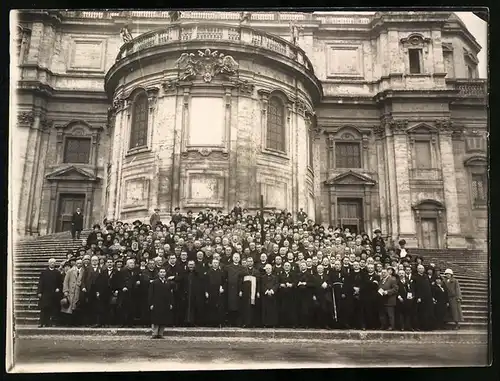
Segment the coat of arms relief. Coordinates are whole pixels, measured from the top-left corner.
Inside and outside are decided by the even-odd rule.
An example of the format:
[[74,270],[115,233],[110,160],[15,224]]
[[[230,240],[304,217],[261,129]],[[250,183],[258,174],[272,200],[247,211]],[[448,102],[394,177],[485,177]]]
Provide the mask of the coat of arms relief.
[[204,51],[199,50],[197,54],[193,53],[183,53],[176,62],[177,66],[180,70],[179,79],[183,81],[193,79],[197,76],[201,76],[205,82],[210,83],[215,76],[220,75],[232,76],[236,74],[238,69],[238,64],[232,56],[226,55],[217,51],[211,51],[209,48]]

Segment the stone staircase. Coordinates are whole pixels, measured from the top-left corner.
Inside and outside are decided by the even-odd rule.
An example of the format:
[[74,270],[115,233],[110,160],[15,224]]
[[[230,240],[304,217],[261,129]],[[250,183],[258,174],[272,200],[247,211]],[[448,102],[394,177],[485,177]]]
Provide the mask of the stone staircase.
[[421,255],[424,259],[424,264],[434,263],[443,273],[446,268],[452,268],[455,278],[459,281],[463,295],[462,308],[464,319],[463,326],[480,327],[487,327],[489,318],[489,260],[487,252],[476,250],[444,249],[410,249],[411,255]]
[[[14,310],[16,324],[33,325],[38,323],[39,313],[37,294],[37,287],[40,271],[46,267],[49,258],[54,257],[59,264],[65,259],[68,249],[76,249],[81,246],[81,238],[86,239],[91,230],[83,231],[79,241],[73,241],[69,232],[58,233],[41,237],[25,239],[18,241],[14,249]],[[426,263],[434,263],[443,271],[448,267],[452,268],[461,286],[463,294],[463,300],[462,305],[464,316],[463,326],[473,328],[487,328],[489,313],[489,283],[488,256],[485,252],[461,250],[435,250],[411,249],[412,255],[422,255]]]

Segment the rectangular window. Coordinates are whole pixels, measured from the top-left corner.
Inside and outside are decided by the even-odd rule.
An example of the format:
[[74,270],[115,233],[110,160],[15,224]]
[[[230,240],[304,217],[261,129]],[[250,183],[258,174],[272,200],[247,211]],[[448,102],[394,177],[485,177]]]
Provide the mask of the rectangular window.
[[409,49],[408,51],[409,55],[410,73],[411,74],[417,74],[422,73],[422,49]]
[[65,142],[64,157],[64,163],[69,163],[88,164],[90,157],[91,138],[66,138]]
[[432,164],[431,145],[429,141],[417,141],[414,143],[415,155],[415,163],[417,169],[428,169],[432,168]]
[[484,204],[486,201],[486,178],[485,174],[481,173],[472,173],[472,197],[474,204]]
[[335,144],[335,168],[361,168],[361,164],[360,143],[353,143],[339,142]]

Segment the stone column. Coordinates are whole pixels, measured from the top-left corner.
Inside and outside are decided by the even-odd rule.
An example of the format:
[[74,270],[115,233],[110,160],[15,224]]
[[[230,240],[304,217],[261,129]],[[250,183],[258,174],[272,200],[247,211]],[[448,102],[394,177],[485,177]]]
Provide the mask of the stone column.
[[394,138],[387,122],[384,122],[384,126],[386,137],[385,161],[386,169],[386,182],[389,186],[388,192],[389,220],[387,235],[392,240],[396,239],[399,231],[398,208],[398,194],[396,172],[394,145]]
[[408,150],[407,135],[405,131],[408,121],[404,120],[392,121],[390,124],[394,139],[394,147],[395,169],[396,178],[398,207],[399,233],[397,239],[406,239],[408,247],[416,247],[417,245],[415,226],[412,213],[411,204],[411,194],[409,180]]
[[447,248],[467,248],[465,239],[461,233],[456,180],[454,160],[452,138],[451,122],[448,119],[443,121],[436,121],[436,125],[439,130],[439,141],[441,156],[444,193],[445,202],[447,217],[446,215],[447,225]]
[[43,118],[40,123],[40,127],[39,147],[40,147],[35,168],[36,172],[34,172],[33,177],[32,200],[30,224],[30,229],[32,234],[39,235],[39,222],[42,198],[42,190],[44,182],[44,177],[46,157],[49,147],[49,139],[50,133],[49,129],[53,123],[44,117]]
[[[389,234],[388,217],[388,210],[387,195],[388,191],[385,166],[386,164],[386,155],[384,155],[384,143],[385,131],[382,126],[375,126],[376,147],[377,161],[378,181],[379,207],[380,225],[376,227],[381,229],[383,235]],[[373,230],[369,232],[369,235],[373,234]]]

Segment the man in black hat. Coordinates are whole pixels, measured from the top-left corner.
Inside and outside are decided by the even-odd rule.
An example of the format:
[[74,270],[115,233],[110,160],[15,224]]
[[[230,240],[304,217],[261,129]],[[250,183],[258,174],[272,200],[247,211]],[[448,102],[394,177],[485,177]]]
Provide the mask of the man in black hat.
[[175,225],[177,228],[178,223],[180,223],[182,219],[182,216],[180,212],[180,208],[178,207],[177,206],[174,210],[174,213],[171,220]]
[[98,239],[97,233],[101,232],[101,229],[99,224],[95,224],[93,227],[93,231],[88,235],[86,243],[87,247],[90,247],[92,243],[98,244],[97,243],[97,237]]
[[383,238],[382,237],[382,233],[380,229],[376,229],[374,232],[375,236],[372,240],[372,247],[374,252],[378,251],[376,249],[377,246],[380,246],[380,248],[379,252],[383,255],[385,254],[385,242]]
[[150,225],[154,228],[159,224],[161,224],[161,220],[160,213],[159,215],[160,210],[159,208],[155,208],[153,213],[150,218]]

